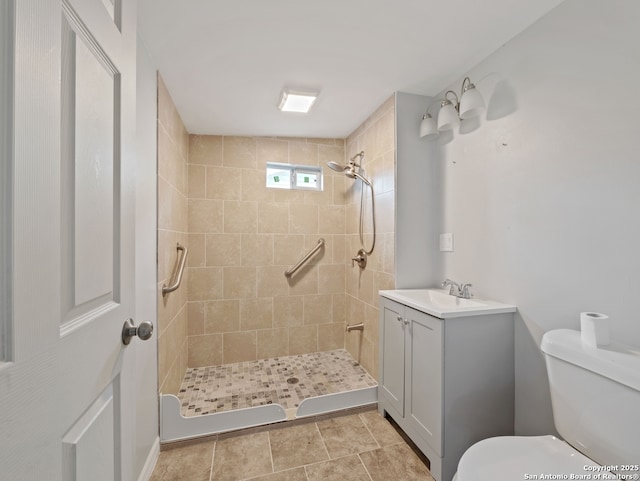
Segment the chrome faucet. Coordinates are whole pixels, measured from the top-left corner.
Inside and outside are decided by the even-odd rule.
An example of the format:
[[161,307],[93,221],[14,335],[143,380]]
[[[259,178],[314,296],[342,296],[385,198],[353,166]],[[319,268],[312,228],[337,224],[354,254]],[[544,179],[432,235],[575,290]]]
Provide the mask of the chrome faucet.
[[443,288],[450,287],[449,294],[460,298],[469,299],[473,296],[468,289],[473,285],[469,283],[461,285],[448,278],[443,281],[441,285]]

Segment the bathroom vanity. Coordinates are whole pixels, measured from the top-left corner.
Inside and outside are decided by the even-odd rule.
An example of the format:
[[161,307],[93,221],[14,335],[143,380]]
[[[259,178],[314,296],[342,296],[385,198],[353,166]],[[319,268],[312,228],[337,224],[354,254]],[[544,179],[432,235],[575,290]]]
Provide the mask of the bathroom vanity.
[[439,289],[408,289],[402,290],[380,291],[380,357],[378,404],[380,413],[391,417],[413,441],[429,460],[431,472],[436,481],[450,481],[455,473],[459,459],[466,449],[481,439],[502,435],[513,435],[514,409],[514,336],[513,314],[516,307],[486,300],[456,298]]

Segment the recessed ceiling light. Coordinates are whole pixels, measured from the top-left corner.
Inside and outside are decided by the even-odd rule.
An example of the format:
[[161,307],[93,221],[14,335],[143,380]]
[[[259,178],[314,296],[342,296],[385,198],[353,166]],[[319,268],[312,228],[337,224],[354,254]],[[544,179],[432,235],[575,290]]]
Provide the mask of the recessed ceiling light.
[[288,89],[282,91],[282,97],[278,108],[284,112],[290,112],[307,113],[314,103],[318,95],[318,92],[305,92]]

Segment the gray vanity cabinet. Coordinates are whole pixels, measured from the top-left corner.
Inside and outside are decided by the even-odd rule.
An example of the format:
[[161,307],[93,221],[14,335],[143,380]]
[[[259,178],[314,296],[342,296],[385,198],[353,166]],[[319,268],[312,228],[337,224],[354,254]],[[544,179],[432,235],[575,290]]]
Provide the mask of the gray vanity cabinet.
[[430,461],[430,470],[436,481],[451,481],[460,457],[466,449],[479,440],[492,436],[513,434],[514,394],[513,339],[513,313],[441,319],[382,296],[380,300],[380,370],[378,407],[381,414],[390,416],[411,439]]
[[413,431],[432,447],[436,453],[441,454],[442,442],[441,432],[442,422],[442,324],[440,320],[411,308],[382,298],[381,306],[382,326],[383,334],[381,339],[382,349],[381,381],[379,389],[379,396],[384,396],[394,414],[409,421]]

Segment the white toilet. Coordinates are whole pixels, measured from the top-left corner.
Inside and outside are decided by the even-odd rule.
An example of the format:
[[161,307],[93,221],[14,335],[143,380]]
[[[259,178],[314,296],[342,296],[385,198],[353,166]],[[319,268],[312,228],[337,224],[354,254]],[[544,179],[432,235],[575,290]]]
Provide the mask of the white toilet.
[[638,479],[640,458],[640,348],[614,344],[601,348],[594,348],[581,343],[581,332],[564,329],[547,332],[543,337],[541,348],[545,355],[555,424],[564,441],[552,436],[517,436],[497,437],[483,440],[470,447],[460,459],[457,472],[452,481],[505,481],[551,479]]

